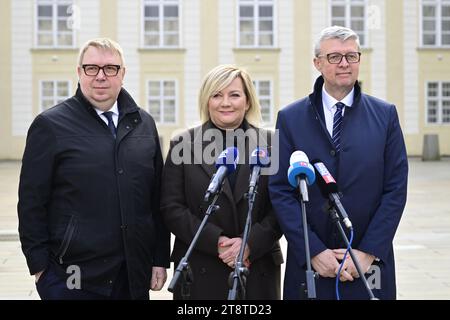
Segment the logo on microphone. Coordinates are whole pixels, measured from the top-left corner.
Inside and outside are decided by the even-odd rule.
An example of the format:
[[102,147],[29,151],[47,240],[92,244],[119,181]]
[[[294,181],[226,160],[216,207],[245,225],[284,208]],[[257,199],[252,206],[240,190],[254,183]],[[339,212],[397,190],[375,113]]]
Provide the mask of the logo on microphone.
[[336,182],[323,163],[319,162],[315,164],[315,167],[322,177],[326,184],[327,183],[336,183]]

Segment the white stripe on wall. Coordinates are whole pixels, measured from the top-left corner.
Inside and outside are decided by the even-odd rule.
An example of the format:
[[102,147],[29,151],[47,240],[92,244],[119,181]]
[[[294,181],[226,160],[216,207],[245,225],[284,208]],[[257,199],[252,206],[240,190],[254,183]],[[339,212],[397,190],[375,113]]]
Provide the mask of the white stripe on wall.
[[420,90],[418,76],[418,58],[416,50],[419,42],[417,37],[419,30],[418,22],[420,19],[416,1],[404,0],[403,3],[404,8],[403,12],[404,28],[404,80],[404,130],[405,134],[415,134],[419,133],[419,99],[418,94]]
[[372,61],[371,72],[371,83],[372,81],[371,95],[375,96],[386,101],[387,94],[386,61],[386,35],[385,6],[385,0],[371,0],[370,4],[368,7],[368,26],[370,36],[369,40],[372,51],[371,57]]
[[280,79],[278,88],[279,92],[279,98],[280,108],[290,103],[294,100],[294,44],[293,32],[294,28],[294,5],[293,0],[286,0],[277,2],[279,13],[278,17],[279,33],[279,47],[282,48],[280,55],[279,78]]
[[200,61],[200,5],[199,0],[189,0],[184,3],[183,8],[184,12],[183,21],[183,29],[184,45],[186,49],[185,60],[184,91],[184,105],[186,126],[192,126],[200,122],[199,114],[197,106],[197,95],[200,84],[200,74],[201,72]]
[[12,136],[25,136],[33,118],[32,97],[33,90],[32,77],[32,62],[30,50],[33,46],[33,25],[34,1],[11,1],[12,31],[12,96]]
[[234,63],[232,48],[234,47],[236,32],[235,28],[238,17],[238,12],[235,12],[236,8],[235,1],[225,0],[219,0],[219,10],[218,14],[219,18],[219,25],[218,29],[219,39],[219,64],[227,64]]
[[87,41],[93,38],[96,38],[100,36],[100,22],[99,15],[100,17],[99,1],[85,0],[78,0],[77,3],[80,9],[80,29],[76,31],[79,47],[80,47]]
[[[311,2],[311,21],[312,39],[313,43],[312,48],[314,51],[314,43],[317,37],[322,30],[330,24],[330,18],[329,11],[330,9],[327,0],[316,0]],[[316,79],[320,74],[316,69],[311,62],[311,92]]]
[[118,35],[118,42],[120,43],[124,53],[125,62],[127,69],[126,75],[124,79],[124,88],[127,90],[140,106],[144,106],[145,102],[140,100],[140,78],[138,49],[140,45],[140,35],[142,31],[140,29],[141,23],[140,25],[142,11],[141,10],[141,1],[118,0],[118,5],[117,9],[118,15],[118,25],[117,29]]

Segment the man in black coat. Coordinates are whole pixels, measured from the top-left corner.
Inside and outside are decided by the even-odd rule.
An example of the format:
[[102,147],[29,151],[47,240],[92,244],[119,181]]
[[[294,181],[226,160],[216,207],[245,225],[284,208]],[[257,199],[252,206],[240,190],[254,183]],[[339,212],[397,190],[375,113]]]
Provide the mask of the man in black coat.
[[112,40],[102,38],[88,41],[80,52],[78,67],[79,86],[75,95],[37,116],[29,130],[21,169],[18,208],[20,237],[30,274],[35,275],[37,289],[42,299],[149,299],[149,289],[160,290],[166,279],[166,269],[169,265],[170,235],[163,223],[159,212],[160,180],[163,163],[157,130],[153,119],[149,114],[138,107],[132,98],[122,86],[125,71],[122,48]]

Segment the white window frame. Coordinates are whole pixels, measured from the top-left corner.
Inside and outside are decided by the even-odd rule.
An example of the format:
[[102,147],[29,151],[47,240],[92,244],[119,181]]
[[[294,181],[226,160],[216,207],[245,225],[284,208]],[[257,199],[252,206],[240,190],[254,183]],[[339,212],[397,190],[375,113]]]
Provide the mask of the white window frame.
[[[275,48],[277,45],[277,8],[276,1],[272,0],[237,0],[236,3],[236,38],[237,40],[236,47],[241,48]],[[253,6],[254,14],[254,24],[253,28],[254,37],[254,41],[252,45],[241,45],[240,28],[240,6],[242,5]],[[272,14],[273,12],[272,21],[272,35],[273,43],[270,45],[258,45],[260,32],[258,27],[259,23],[259,5],[272,5]]]
[[[269,84],[269,96],[264,96],[265,99],[269,99],[269,120],[267,121],[262,118],[262,121],[263,125],[269,125],[273,124],[274,120],[274,111],[273,90],[273,81],[269,79],[254,79],[253,81],[256,93],[257,98],[260,100],[262,95],[260,93],[260,83],[263,82],[268,82]],[[262,116],[262,111],[261,113],[261,118]]]
[[351,12],[351,6],[357,4],[361,3],[364,7],[364,18],[363,16],[364,26],[363,34],[364,36],[364,41],[360,43],[361,48],[367,48],[369,43],[368,20],[368,0],[362,0],[356,3],[351,0],[329,0],[329,9],[330,25],[332,25],[333,17],[332,12],[332,8],[334,5],[345,6],[345,23],[344,27],[351,28],[351,23],[352,19]]
[[[159,82],[159,86],[160,92],[159,91],[160,113],[160,118],[158,122],[154,117],[156,123],[162,125],[178,125],[179,113],[179,90],[178,81],[172,78],[172,79],[167,78],[161,79],[146,79],[146,111],[150,113],[153,118],[153,114],[151,113],[149,101],[150,100],[149,83],[152,82]],[[175,107],[174,114],[175,118],[173,122],[164,122],[164,107],[163,103],[165,96],[163,96],[163,85],[165,81],[169,81],[174,83],[174,88],[175,92],[173,97],[174,99],[174,109]]]
[[[57,44],[58,40],[58,18],[57,11],[59,5],[68,5],[69,7],[74,5],[74,0],[35,0],[35,15],[34,13],[35,23],[34,42],[36,48],[74,48],[76,43],[76,32],[72,27],[72,45],[63,45]],[[39,21],[38,10],[40,5],[52,6],[52,45],[45,45],[39,44],[39,34],[41,33],[39,30]]]
[[[420,22],[419,21],[420,27],[420,46],[427,48],[450,48],[450,43],[442,45],[442,5],[450,5],[450,0],[421,0],[420,5],[420,12],[419,16]],[[435,22],[435,27],[436,33],[435,31],[436,41],[433,45],[428,44],[424,44],[423,37],[425,33],[423,29],[423,24],[424,20],[423,15],[423,7],[424,5],[436,6],[436,14],[434,18]]]
[[[427,81],[425,87],[425,104],[426,108],[425,113],[425,123],[428,125],[450,125],[450,122],[443,122],[443,101],[445,100],[450,101],[450,97],[443,98],[443,83],[447,83],[450,84],[450,80],[447,81]],[[428,119],[428,113],[429,107],[428,103],[430,100],[437,101],[437,121],[435,122],[429,122]],[[428,88],[430,83],[437,83],[438,85],[437,92],[437,96],[432,98],[431,99],[428,95],[429,91]]]
[[[43,80],[39,80],[39,112],[43,112],[49,108],[45,109],[43,103],[44,96],[43,95],[43,83],[46,82],[52,82],[53,84],[53,93],[52,97],[53,101],[52,106],[54,106],[62,101],[63,101],[72,96],[71,94],[72,84],[72,80],[60,79],[55,80],[51,79],[41,79]],[[59,82],[63,82],[67,83],[68,87],[68,96],[57,96],[57,85]]]
[[[182,41],[182,34],[181,30],[183,21],[182,20],[182,1],[178,0],[142,0],[141,5],[141,48],[166,48],[170,49],[175,48],[180,48]],[[174,5],[178,6],[178,44],[174,45],[164,45],[164,15],[163,17],[164,12],[163,7],[166,5]],[[146,19],[145,14],[145,6],[148,5],[158,6],[159,10],[159,15],[158,19],[159,27],[159,33],[158,31],[159,40],[157,45],[145,45],[145,38],[146,35],[145,24]]]

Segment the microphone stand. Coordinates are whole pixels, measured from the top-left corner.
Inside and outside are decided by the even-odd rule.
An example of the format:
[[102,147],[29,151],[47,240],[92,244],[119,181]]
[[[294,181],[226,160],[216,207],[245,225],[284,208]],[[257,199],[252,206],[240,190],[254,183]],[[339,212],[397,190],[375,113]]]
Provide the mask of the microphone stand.
[[237,261],[236,260],[234,271],[231,272],[229,278],[229,284],[230,288],[228,296],[228,300],[238,300],[236,299],[245,300],[246,298],[246,283],[247,277],[250,272],[248,268],[244,265],[243,257],[246,245],[248,241],[249,234],[251,229],[252,221],[252,216],[251,216],[255,199],[257,192],[257,183],[254,188],[250,188],[249,192],[247,193],[248,205],[248,211],[241,245]]
[[300,189],[300,193],[299,197],[301,205],[303,226],[304,241],[305,245],[306,263],[307,270],[306,271],[306,283],[301,283],[301,288],[300,297],[303,299],[307,298],[313,300],[311,299],[316,299],[316,295],[315,278],[316,275],[311,266],[311,258],[309,244],[309,240],[307,224],[306,207],[305,202],[309,201],[308,195],[306,192],[302,192],[302,189],[307,191],[306,181],[299,176],[297,176],[297,183]]
[[201,233],[209,218],[214,212],[220,208],[218,205],[215,205],[216,202],[222,189],[222,184],[218,191],[214,196],[213,200],[209,205],[202,221],[186,253],[180,261],[175,271],[172,279],[168,287],[168,290],[173,293],[176,285],[180,278],[180,275],[183,275],[181,294],[183,300],[187,300],[190,296],[190,287],[194,280],[191,268],[188,261],[191,254]]
[[346,245],[349,249],[349,253],[351,257],[361,279],[364,285],[371,300],[380,300],[375,297],[371,289],[370,288],[359,263],[359,262],[354,254],[353,250],[351,246],[349,246],[349,242],[347,237],[345,233],[339,220],[339,218],[333,199],[330,194],[330,199],[329,204],[328,211],[332,220],[335,224],[340,234]]

